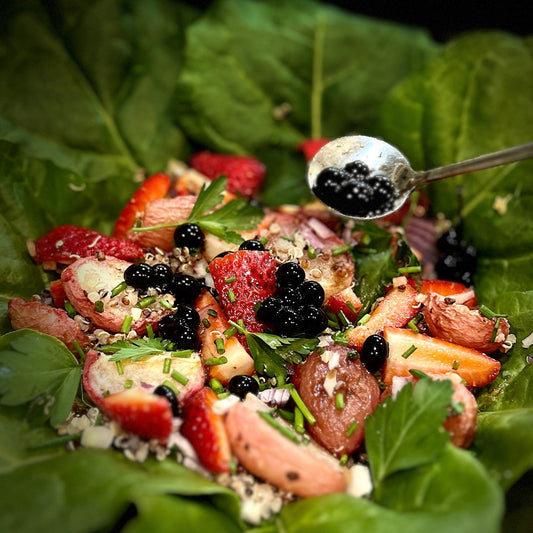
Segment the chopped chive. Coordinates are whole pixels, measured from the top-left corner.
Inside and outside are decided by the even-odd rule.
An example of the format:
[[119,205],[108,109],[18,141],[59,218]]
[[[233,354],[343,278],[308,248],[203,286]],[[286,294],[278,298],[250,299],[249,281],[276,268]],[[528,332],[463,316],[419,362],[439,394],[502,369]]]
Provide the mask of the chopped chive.
[[188,383],[189,379],[178,371],[174,369],[171,373],[171,377],[180,384],[185,385]]
[[356,430],[359,424],[359,422],[357,421],[353,421],[347,429],[346,431],[346,435],[347,437],[351,437]]
[[417,347],[413,345],[405,351],[401,356],[405,359],[407,359],[417,348]]
[[163,373],[167,374],[170,372],[171,366],[172,361],[171,358],[165,358],[164,361],[163,369]]
[[352,360],[357,360],[359,357],[359,353],[356,349],[352,349],[348,351],[347,356]]
[[347,337],[345,332],[337,332],[332,335],[332,339],[336,345],[346,346],[350,343]]
[[335,405],[337,410],[343,410],[345,405],[344,402],[344,395],[341,393],[337,393],[335,397]]
[[296,389],[297,388],[291,387],[290,390],[290,394],[294,401],[296,405],[301,411],[304,417],[308,422],[309,424],[313,425],[317,422],[315,418],[304,403]]
[[121,333],[128,334],[130,331],[133,319],[131,315],[126,315],[124,318],[121,329]]
[[156,302],[156,300],[155,296],[148,296],[138,301],[137,306],[138,308],[143,309],[144,309]]
[[225,353],[224,338],[223,340],[220,336],[219,338],[216,338],[214,342],[216,347],[217,353],[220,354],[220,355]]
[[228,362],[227,357],[225,356],[220,356],[222,357],[212,358],[208,358],[204,360],[204,364],[210,366],[216,366],[224,364]]
[[334,321],[330,320],[328,320],[328,327],[330,327],[332,329],[336,329],[336,330],[340,329],[340,327],[338,323]]
[[230,326],[230,327],[226,329],[223,333],[225,337],[229,339],[237,333],[237,328],[234,326]]
[[413,319],[408,322],[407,325],[413,332],[418,333],[419,333],[419,330],[417,326],[418,321],[419,323],[420,317],[419,315],[416,315]]
[[242,318],[241,318],[237,320],[237,323],[239,327],[243,330],[245,330],[244,322]]
[[349,458],[347,454],[343,454],[339,459],[339,462],[341,466],[345,466],[347,463]]
[[123,375],[124,373],[123,366],[121,361],[116,361],[116,365],[117,371],[119,375]]
[[101,313],[104,311],[104,305],[103,301],[99,300],[94,303],[94,307],[96,312]]
[[253,309],[255,313],[256,312],[260,309],[261,305],[261,301],[259,301],[254,305]]
[[347,252],[351,250],[351,245],[342,245],[344,246],[339,246],[332,249],[332,256],[337,256]]
[[338,314],[340,321],[345,327],[351,325],[351,323],[348,319],[345,314],[341,309]]
[[209,387],[216,393],[224,392],[224,388],[222,384],[219,380],[215,378],[211,378],[208,383]]
[[231,283],[237,280],[237,277],[236,276],[232,276],[232,277],[225,279],[225,283]]
[[485,316],[486,318],[491,319],[495,317],[496,315],[493,311],[486,306],[485,305],[481,305],[479,309],[479,312]]
[[266,237],[262,237],[258,240],[264,245],[266,245],[268,243],[268,239]]
[[279,408],[275,411],[279,416],[285,420],[286,420],[291,423],[294,423],[295,417],[295,413],[284,409]]
[[215,318],[218,316],[218,312],[217,311],[213,309],[209,309],[207,312],[208,315]]
[[175,351],[171,352],[171,357],[180,358],[190,358],[193,352],[192,348],[187,350],[183,350]]
[[452,365],[452,369],[455,370],[457,370],[458,369],[460,365],[460,361],[456,360],[454,360]]
[[124,388],[127,389],[131,388],[133,385],[133,381],[130,379],[129,379],[124,382]]
[[285,236],[280,236],[280,238],[281,238],[292,243],[295,243],[295,239],[291,237]]
[[202,320],[202,324],[205,328],[209,328],[211,327],[211,323],[210,322],[207,318],[203,318]]
[[358,326],[363,325],[367,323],[371,317],[371,315],[367,313],[362,317],[361,318],[357,323]]
[[127,283],[124,281],[120,283],[113,288],[110,294],[111,299],[112,298],[116,296],[122,292],[127,288]]
[[72,343],[75,349],[75,351],[78,355],[81,361],[84,361],[86,356],[85,352],[83,350],[79,344],[77,340],[73,339]]
[[259,411],[259,416],[269,424],[276,429],[286,437],[294,442],[299,444],[300,440],[297,434],[296,434],[288,428],[275,419],[270,412],[266,411]]
[[501,317],[498,317],[494,326],[491,337],[490,342],[494,342],[496,338],[499,327],[501,321]]
[[218,399],[222,399],[226,398],[232,394],[228,391],[222,391],[217,393],[216,392]]
[[171,381],[167,380],[166,379],[163,383],[163,385],[164,385],[172,390],[176,396],[179,394],[179,391]]
[[298,407],[295,407],[294,412],[294,427],[296,432],[302,435],[305,431],[304,420],[303,415],[301,411]]
[[428,377],[427,374],[420,370],[416,369],[410,369],[409,371],[411,375],[412,375],[415,377],[422,379],[422,378],[426,378]]
[[236,298],[233,290],[231,289],[230,288],[227,292],[227,295],[230,302],[233,303],[236,301]]
[[66,311],[69,317],[72,318],[77,314],[77,312],[73,305],[67,300],[64,305]]
[[168,310],[172,309],[173,306],[172,305],[169,301],[165,299],[161,299],[159,303],[160,303],[161,306]]
[[314,259],[317,257],[315,248],[311,246],[309,246],[307,250],[308,256],[310,259]]
[[149,339],[154,339],[154,334],[152,324],[148,323],[146,326],[146,329]]
[[345,304],[346,306],[352,313],[357,314],[358,312],[353,303],[349,301],[345,301]]
[[414,266],[404,267],[398,268],[398,273],[402,274],[417,273],[421,272],[421,266],[417,265],[419,266]]

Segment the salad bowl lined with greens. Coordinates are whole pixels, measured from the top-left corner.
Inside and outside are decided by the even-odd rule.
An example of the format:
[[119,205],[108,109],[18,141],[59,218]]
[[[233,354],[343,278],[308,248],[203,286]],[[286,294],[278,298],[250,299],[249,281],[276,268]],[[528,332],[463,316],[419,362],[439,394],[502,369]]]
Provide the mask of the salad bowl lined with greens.
[[[7,300],[18,295],[27,299],[47,286],[49,278],[27,253],[26,242],[63,223],[75,224],[109,233],[118,214],[139,184],[139,174],[161,171],[171,159],[185,159],[200,147],[224,153],[252,154],[266,164],[267,174],[261,199],[268,206],[303,202],[310,197],[305,182],[305,160],[296,148],[305,138],[331,138],[354,132],[383,137],[405,153],[415,168],[429,168],[531,140],[533,112],[533,40],[496,31],[465,34],[444,45],[433,42],[425,31],[353,15],[315,2],[221,0],[201,12],[184,3],[104,0],[86,4],[72,1],[11,3],[0,15],[0,225],[2,287],[0,302],[2,332],[10,333]],[[1,410],[0,529],[4,531],[111,531],[133,504],[136,513],[122,523],[124,531],[166,530],[203,531],[212,526],[220,531],[394,531],[403,530],[474,531],[527,530],[528,473],[533,465],[533,417],[527,337],[533,330],[532,240],[533,163],[523,162],[436,184],[428,191],[433,212],[462,220],[466,237],[478,248],[480,260],[474,280],[478,300],[507,317],[518,342],[504,357],[498,378],[478,392],[479,416],[476,438],[470,451],[458,450],[446,444],[428,451],[422,440],[436,428],[419,423],[411,436],[391,435],[402,451],[397,457],[381,457],[382,484],[371,499],[358,499],[342,494],[302,500],[287,505],[273,520],[253,528],[240,521],[238,499],[231,491],[202,478],[171,461],[135,463],[112,451],[82,449],[69,454],[48,422],[41,406],[27,403],[36,380],[58,399],[77,388],[81,368],[73,361],[57,361],[62,354],[38,334],[21,335],[22,351],[44,357],[23,369],[18,387],[7,392],[5,374],[0,373]],[[356,260],[362,296],[374,300],[396,271],[387,240],[373,254]],[[397,416],[416,417],[408,402],[395,405]],[[0,352],[7,352],[7,335],[0,342]],[[61,375],[54,374],[55,362],[63,369]]]

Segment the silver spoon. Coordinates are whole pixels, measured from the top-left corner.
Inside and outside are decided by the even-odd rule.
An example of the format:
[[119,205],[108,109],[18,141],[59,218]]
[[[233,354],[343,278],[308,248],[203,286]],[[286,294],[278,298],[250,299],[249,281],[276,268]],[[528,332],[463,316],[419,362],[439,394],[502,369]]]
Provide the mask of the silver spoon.
[[405,202],[414,190],[432,182],[457,175],[469,173],[506,164],[533,157],[533,142],[523,144],[466,160],[425,171],[417,172],[412,169],[406,157],[396,148],[382,140],[376,138],[358,135],[341,137],[330,142],[320,149],[309,164],[307,178],[309,186],[313,191],[320,172],[325,168],[333,167],[342,169],[347,163],[359,160],[364,162],[370,170],[370,176],[377,175],[384,175],[390,179],[398,194],[397,198],[393,203],[392,208],[376,215],[358,216],[348,215],[336,209],[331,208],[341,215],[359,219],[371,219],[386,216],[398,210]]

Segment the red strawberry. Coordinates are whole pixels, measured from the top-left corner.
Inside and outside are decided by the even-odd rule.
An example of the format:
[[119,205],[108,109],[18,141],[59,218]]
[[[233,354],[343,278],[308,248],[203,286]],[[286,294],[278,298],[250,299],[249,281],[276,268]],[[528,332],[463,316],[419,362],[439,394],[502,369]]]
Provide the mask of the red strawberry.
[[[498,361],[478,351],[424,335],[415,333],[411,330],[386,327],[384,331],[384,336],[389,345],[389,352],[383,371],[383,379],[385,383],[391,384],[393,376],[410,377],[410,369],[416,369],[432,374],[456,373],[465,380],[467,386],[476,387],[486,385],[495,379],[499,372],[501,365]],[[408,354],[412,346],[417,349]]]
[[452,297],[456,302],[467,306],[471,308],[475,306],[476,302],[476,297],[473,290],[458,282],[442,280],[431,280],[425,279],[423,282],[420,290],[422,294],[427,294],[435,293],[445,297]]
[[193,154],[190,160],[190,165],[197,171],[211,179],[215,179],[223,175],[227,176],[227,187],[228,191],[250,198],[259,191],[265,176],[265,167],[261,162],[254,158],[247,156],[243,156],[213,153],[206,151],[203,151]]
[[276,288],[276,274],[277,264],[273,255],[268,251],[260,251],[240,250],[214,259],[209,266],[209,270],[213,278],[215,288],[218,292],[221,303],[228,318],[234,321],[242,319],[247,330],[253,332],[262,332],[265,326],[257,320],[254,308],[258,302],[262,301],[269,297],[274,295]]
[[338,314],[341,310],[349,321],[353,321],[357,319],[358,314],[362,307],[362,303],[354,292],[352,287],[348,287],[340,292],[333,295],[327,300],[326,305],[333,313]]
[[409,283],[404,286],[393,288],[388,292],[380,303],[371,314],[370,318],[367,322],[348,331],[347,335],[350,345],[355,347],[360,351],[366,338],[373,334],[381,333],[386,326],[398,327],[402,327],[418,313],[420,305],[417,301],[417,292]]
[[67,299],[68,299],[66,295],[62,281],[60,280],[55,280],[51,282],[49,288],[53,301],[54,306],[59,308],[63,308]]
[[101,407],[104,412],[113,419],[120,423],[123,429],[146,439],[157,439],[166,440],[172,431],[172,407],[166,398],[138,389],[128,389],[108,396],[102,400]]
[[170,189],[170,179],[167,175],[159,173],[147,178],[140,187],[133,195],[128,203],[121,212],[115,224],[113,235],[118,238],[126,238],[128,232],[134,225],[135,221],[143,211],[148,202],[164,197]]
[[323,146],[327,144],[331,140],[324,138],[318,138],[316,139],[307,139],[301,143],[297,146],[297,150],[303,152],[306,161],[311,161],[316,154]]
[[35,244],[33,259],[38,262],[55,262],[63,264],[71,264],[80,258],[93,256],[98,252],[102,252],[106,255],[129,261],[143,257],[143,250],[135,244],[118,238],[108,236],[93,230],[71,225],[62,225],[54,228],[44,235],[38,238]]
[[213,404],[219,399],[213,390],[208,387],[204,387],[192,395],[183,406],[183,423],[181,427],[181,432],[189,441],[195,450],[202,465],[212,472],[221,473],[230,471],[231,452],[223,417],[212,410]]

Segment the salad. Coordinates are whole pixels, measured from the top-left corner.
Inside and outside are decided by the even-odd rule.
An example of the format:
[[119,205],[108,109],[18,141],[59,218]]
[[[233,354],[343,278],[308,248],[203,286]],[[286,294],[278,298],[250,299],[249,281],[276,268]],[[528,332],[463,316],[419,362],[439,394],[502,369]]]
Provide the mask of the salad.
[[[31,2],[3,9],[0,72],[9,82],[0,88],[3,283],[0,391],[2,429],[1,529],[23,531],[63,528],[70,531],[180,527],[185,530],[340,531],[418,529],[498,531],[520,525],[522,509],[514,496],[527,488],[532,459],[530,376],[531,316],[530,241],[530,161],[436,184],[396,220],[356,224],[334,218],[310,197],[304,181],[306,161],[324,141],[354,130],[386,138],[408,155],[414,167],[425,168],[527,141],[533,104],[523,91],[532,75],[529,40],[498,32],[467,33],[442,47],[421,30],[350,15],[322,4],[222,0],[203,12],[175,2],[118,2],[106,0],[88,6]],[[444,234],[448,267],[446,274],[434,246],[435,232]],[[366,50],[355,64],[337,41]],[[463,232],[457,240],[449,226]]]

